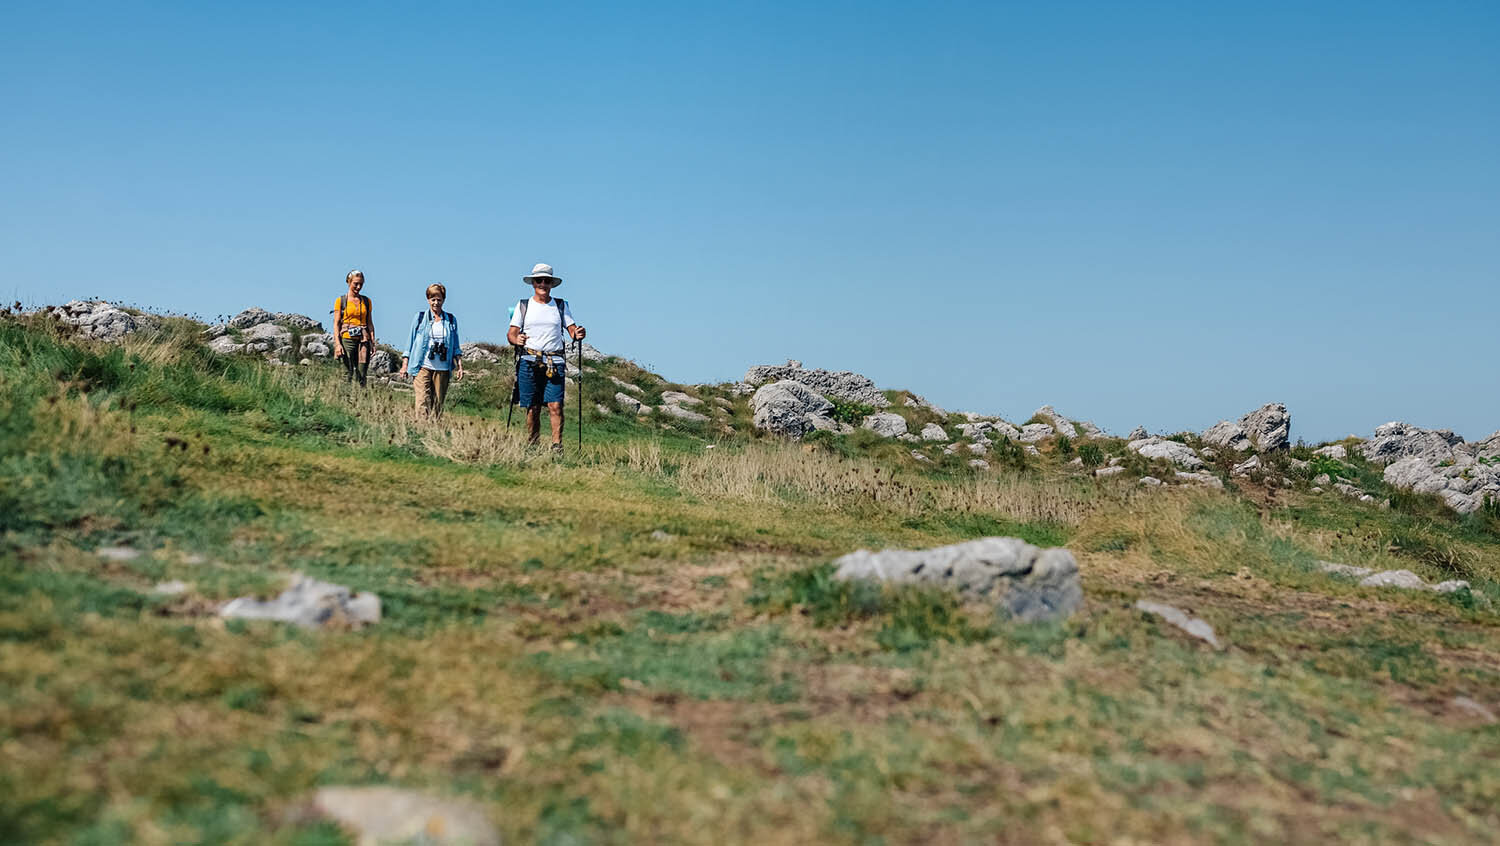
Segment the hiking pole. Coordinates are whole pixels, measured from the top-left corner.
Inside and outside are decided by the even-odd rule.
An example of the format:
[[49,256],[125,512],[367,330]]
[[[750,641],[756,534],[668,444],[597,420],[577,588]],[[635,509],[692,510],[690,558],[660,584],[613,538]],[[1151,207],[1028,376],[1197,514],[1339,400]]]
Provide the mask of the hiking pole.
[[507,428],[509,429],[511,425],[512,414],[519,397],[519,372],[521,363],[520,355],[513,345],[512,349],[515,366],[513,376],[513,389],[507,411]]
[[578,399],[578,448],[581,453],[583,424],[583,366],[582,339],[575,339],[578,367],[578,383],[577,387]]

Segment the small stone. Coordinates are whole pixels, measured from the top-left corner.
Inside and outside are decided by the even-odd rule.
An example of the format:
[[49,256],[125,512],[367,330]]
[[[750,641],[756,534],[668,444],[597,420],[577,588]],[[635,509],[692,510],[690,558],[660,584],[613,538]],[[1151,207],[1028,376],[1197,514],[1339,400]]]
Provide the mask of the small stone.
[[1468,715],[1478,718],[1486,723],[1493,723],[1500,721],[1500,717],[1496,716],[1495,712],[1481,703],[1467,696],[1456,696],[1450,701],[1450,705],[1457,710],[1461,711]]
[[1200,618],[1192,617],[1173,606],[1142,599],[1135,602],[1135,608],[1160,617],[1185,632],[1210,644],[1214,649],[1221,650],[1225,647],[1217,638],[1211,626]]
[[870,430],[883,437],[892,438],[907,433],[907,423],[900,415],[892,412],[885,412],[867,416],[864,421],[862,428]]
[[114,546],[110,547],[102,547],[94,550],[99,557],[109,561],[130,561],[139,557],[142,553],[138,550],[132,548],[119,546]]
[[1151,476],[1146,476],[1139,479],[1139,484],[1149,487],[1158,487],[1164,485],[1161,480]]
[[1321,571],[1330,574],[1355,578],[1363,578],[1375,572],[1373,569],[1325,561],[1317,561],[1316,565]]
[[1113,466],[1100,467],[1094,471],[1094,475],[1099,478],[1103,478],[1120,474],[1125,472],[1126,468],[1122,466],[1117,465]]
[[1204,486],[1222,490],[1224,485],[1221,479],[1211,473],[1205,472],[1200,472],[1192,473],[1180,471],[1175,471],[1175,477],[1181,482],[1199,484]]
[[1377,572],[1361,580],[1359,584],[1363,586],[1386,587],[1395,587],[1405,589],[1426,589],[1427,585],[1419,576],[1408,570],[1401,569]]
[[675,536],[672,535],[663,530],[659,529],[653,531],[650,536],[652,540],[660,542],[668,542],[675,540]]
[[434,846],[499,846],[501,838],[480,804],[472,801],[437,797],[412,790],[385,786],[323,787],[314,794],[311,805],[317,813],[344,826],[357,835],[359,846],[375,846],[386,843],[419,843]]
[[1335,444],[1322,447],[1313,451],[1315,455],[1341,460],[1347,457],[1347,449],[1341,445]]
[[917,450],[911,450],[910,453],[912,458],[920,462],[925,462],[930,463],[931,459],[924,454]]
[[171,580],[156,584],[152,592],[156,594],[172,596],[184,593],[189,589],[188,583],[178,580]]
[[985,459],[973,459],[968,462],[970,467],[977,469],[989,469],[990,465]]
[[379,597],[366,591],[355,595],[346,587],[309,578],[299,573],[294,574],[287,589],[273,600],[261,601],[251,597],[241,597],[230,601],[220,608],[220,616],[228,618],[267,619],[291,623],[310,628],[321,626],[341,620],[355,625],[377,623],[381,618],[381,607]]
[[930,422],[925,425],[921,431],[920,436],[924,441],[940,442],[948,440],[948,436],[944,428],[940,424]]
[[639,400],[622,392],[617,392],[614,397],[617,404],[624,410],[631,413],[638,414],[649,413],[650,407],[646,406]]

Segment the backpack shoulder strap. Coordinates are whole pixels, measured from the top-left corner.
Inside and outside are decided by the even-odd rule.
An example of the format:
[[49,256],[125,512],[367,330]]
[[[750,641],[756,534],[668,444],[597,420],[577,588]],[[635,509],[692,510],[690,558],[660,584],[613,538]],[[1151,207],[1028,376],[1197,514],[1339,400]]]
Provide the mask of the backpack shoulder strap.
[[339,320],[342,320],[345,299],[345,295],[341,295],[337,298],[336,305],[336,314]]
[[560,336],[564,343],[564,349],[566,349],[567,343],[567,337],[565,311],[566,305],[564,300],[560,298],[555,298],[559,318]]

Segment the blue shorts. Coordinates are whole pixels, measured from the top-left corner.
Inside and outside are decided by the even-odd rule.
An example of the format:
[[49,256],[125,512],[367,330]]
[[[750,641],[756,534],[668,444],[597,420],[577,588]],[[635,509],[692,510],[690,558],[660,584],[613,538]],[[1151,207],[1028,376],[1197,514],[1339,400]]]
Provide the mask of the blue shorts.
[[520,370],[518,375],[519,403],[524,409],[545,403],[563,403],[566,367],[561,362],[554,364],[555,375],[551,379],[547,378],[545,366],[531,361],[522,360],[520,364]]

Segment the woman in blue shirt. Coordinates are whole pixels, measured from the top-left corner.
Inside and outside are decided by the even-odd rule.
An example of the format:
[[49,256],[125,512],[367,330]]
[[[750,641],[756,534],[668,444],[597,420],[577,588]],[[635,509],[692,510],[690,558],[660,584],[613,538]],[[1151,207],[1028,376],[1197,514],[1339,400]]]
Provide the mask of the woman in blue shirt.
[[430,309],[417,314],[410,329],[408,345],[400,369],[401,374],[414,376],[415,411],[420,416],[439,419],[451,377],[463,379],[462,354],[456,321],[452,314],[443,310],[446,294],[445,286],[434,283],[425,290]]

